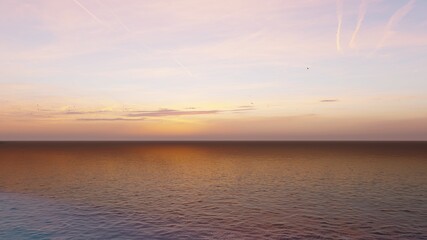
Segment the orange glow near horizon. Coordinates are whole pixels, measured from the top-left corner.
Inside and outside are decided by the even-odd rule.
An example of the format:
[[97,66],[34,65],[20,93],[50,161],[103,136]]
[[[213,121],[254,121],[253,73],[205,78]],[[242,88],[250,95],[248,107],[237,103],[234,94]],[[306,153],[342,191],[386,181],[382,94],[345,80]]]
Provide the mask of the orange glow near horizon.
[[427,80],[427,53],[427,2],[410,0],[384,1],[366,1],[304,0],[300,1],[258,0],[205,1],[185,0],[178,2],[118,0],[95,1],[91,0],[67,1],[44,0],[28,1],[7,1],[0,2],[0,60],[3,64],[0,68],[0,141],[7,140],[427,140]]

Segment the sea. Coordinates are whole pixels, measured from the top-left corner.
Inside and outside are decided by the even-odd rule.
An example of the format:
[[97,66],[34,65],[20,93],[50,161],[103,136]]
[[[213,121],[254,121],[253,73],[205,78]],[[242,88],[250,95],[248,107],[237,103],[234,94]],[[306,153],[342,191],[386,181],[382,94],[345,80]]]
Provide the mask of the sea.
[[247,142],[0,142],[0,239],[364,239],[427,239],[427,142]]

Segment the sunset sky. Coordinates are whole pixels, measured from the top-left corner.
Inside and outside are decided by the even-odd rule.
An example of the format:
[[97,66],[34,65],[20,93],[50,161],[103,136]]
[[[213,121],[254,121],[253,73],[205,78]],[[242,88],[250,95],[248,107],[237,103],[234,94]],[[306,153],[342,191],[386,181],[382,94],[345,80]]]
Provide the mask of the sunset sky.
[[417,0],[170,0],[0,0],[0,140],[427,140],[427,1]]

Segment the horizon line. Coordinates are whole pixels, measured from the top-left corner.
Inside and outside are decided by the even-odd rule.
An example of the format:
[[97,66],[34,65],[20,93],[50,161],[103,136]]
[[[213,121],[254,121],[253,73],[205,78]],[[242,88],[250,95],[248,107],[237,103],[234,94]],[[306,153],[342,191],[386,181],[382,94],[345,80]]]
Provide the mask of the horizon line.
[[121,143],[119,142],[128,143],[188,143],[196,143],[198,142],[203,143],[216,142],[249,142],[247,143],[254,142],[278,142],[276,143],[283,142],[412,142],[427,143],[427,140],[0,140],[0,144],[3,143],[68,143],[66,142],[75,143],[79,142],[84,143]]

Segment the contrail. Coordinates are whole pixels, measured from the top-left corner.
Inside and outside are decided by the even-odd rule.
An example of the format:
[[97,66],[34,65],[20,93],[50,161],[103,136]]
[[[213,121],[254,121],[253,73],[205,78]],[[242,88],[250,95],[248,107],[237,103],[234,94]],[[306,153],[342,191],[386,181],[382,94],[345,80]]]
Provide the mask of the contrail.
[[125,24],[124,23],[114,11],[109,7],[105,4],[98,0],[97,1],[97,3],[103,7],[103,8],[107,9],[110,13],[123,28],[129,33],[131,33],[131,31],[127,25]]
[[[100,1],[97,1],[97,3],[107,9],[110,13],[128,33],[132,33],[132,32],[129,28],[120,18],[117,14],[115,14],[113,10],[105,4]],[[79,1],[77,0],[72,0],[81,8],[95,20],[99,23],[103,25],[105,25],[106,24],[102,21],[94,14]],[[175,58],[173,58],[174,63],[178,66],[184,71],[191,77],[195,77],[194,76],[188,68],[183,64]],[[146,44],[142,43],[143,47],[148,50],[151,51],[153,50],[148,46]]]
[[342,21],[342,10],[343,6],[342,0],[337,0],[337,17],[338,23],[336,37],[336,47],[338,52],[341,52],[341,46],[340,41]]
[[377,49],[382,48],[387,38],[392,34],[392,30],[397,23],[409,13],[412,9],[416,1],[417,0],[410,0],[409,2],[402,7],[397,10],[391,17],[388,22],[385,28],[384,34],[382,38],[377,47]]
[[174,62],[182,68],[188,75],[192,77],[194,76],[190,70],[183,64],[175,58],[173,58]]
[[355,46],[355,41],[361,26],[364,20],[366,14],[367,6],[367,0],[361,0],[361,3],[359,8],[359,12],[357,24],[355,29],[352,35],[352,37],[349,43],[350,48],[354,48]]
[[[123,28],[126,32],[131,33],[133,33],[130,29],[121,19],[111,8],[112,7],[107,6],[107,4],[103,3],[99,0],[97,0],[97,3],[102,6],[110,12],[110,13]],[[181,62],[177,59],[176,58],[172,58],[172,59],[177,66],[178,66],[191,77],[195,77],[194,76],[190,70]],[[140,42],[145,49],[149,51],[153,51],[153,49],[144,43],[142,42]],[[73,0],[76,1],[78,0]]]
[[99,23],[103,25],[105,25],[104,22],[103,22],[95,15],[88,9],[82,4],[77,0],[72,0],[81,8],[95,20]]

